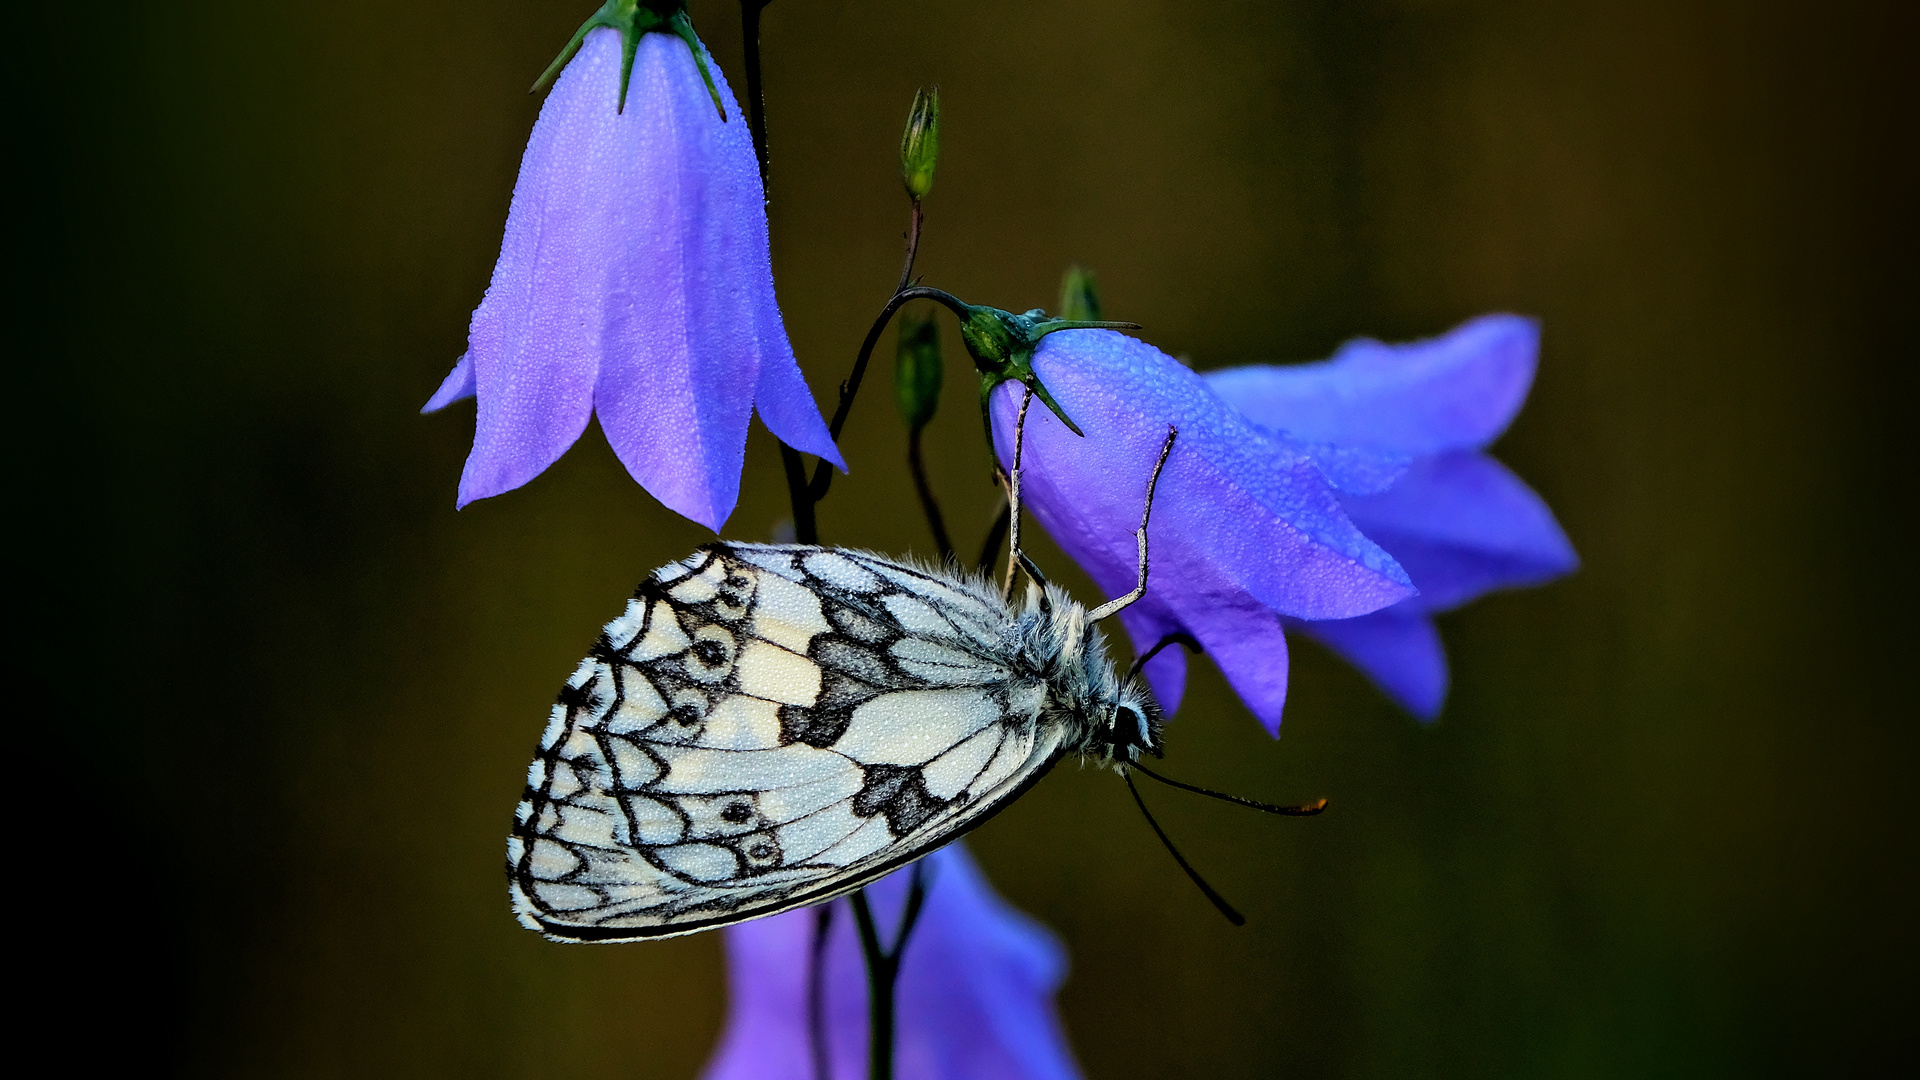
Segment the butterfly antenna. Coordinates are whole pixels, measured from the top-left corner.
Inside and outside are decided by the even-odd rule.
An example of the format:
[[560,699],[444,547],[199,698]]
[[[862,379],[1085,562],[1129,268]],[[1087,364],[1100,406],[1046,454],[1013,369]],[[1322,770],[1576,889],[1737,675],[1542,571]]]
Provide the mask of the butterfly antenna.
[[1246,919],[1202,878],[1181,854],[1147,808],[1130,775],[1122,774],[1136,804],[1153,830],[1180,867],[1201,891],[1228,920],[1233,926],[1245,926]]
[[1165,785],[1208,797],[1277,815],[1301,817],[1319,815],[1327,806],[1329,801],[1323,798],[1311,803],[1293,806],[1283,806],[1266,803],[1181,782],[1160,775],[1133,761],[1130,767]]

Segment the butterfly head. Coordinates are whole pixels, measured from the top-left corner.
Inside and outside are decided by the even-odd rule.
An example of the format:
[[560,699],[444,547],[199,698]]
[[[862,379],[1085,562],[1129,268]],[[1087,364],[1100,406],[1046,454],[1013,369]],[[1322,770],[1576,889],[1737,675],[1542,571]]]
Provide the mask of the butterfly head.
[[1162,756],[1162,711],[1150,691],[1137,678],[1120,687],[1108,707],[1104,729],[1095,732],[1095,743],[1111,764],[1122,765],[1136,761],[1143,753],[1157,758]]

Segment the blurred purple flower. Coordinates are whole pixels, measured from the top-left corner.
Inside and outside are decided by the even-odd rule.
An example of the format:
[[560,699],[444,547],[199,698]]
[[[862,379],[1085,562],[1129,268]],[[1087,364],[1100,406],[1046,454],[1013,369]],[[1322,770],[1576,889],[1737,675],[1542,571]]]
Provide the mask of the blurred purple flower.
[[[1383,492],[1342,494],[1341,502],[1351,520],[1399,561],[1421,592],[1377,613],[1333,621],[1286,620],[1354,664],[1404,707],[1425,721],[1437,717],[1448,687],[1447,661],[1431,615],[1465,603],[1491,590],[1538,584],[1574,570],[1579,559],[1543,500],[1503,466],[1481,451],[1501,435],[1525,401],[1537,363],[1538,325],[1512,315],[1488,315],[1469,321],[1444,336],[1398,346],[1361,338],[1347,343],[1328,361],[1288,366],[1247,366],[1209,372],[1204,380],[1222,398],[1258,424],[1313,443],[1411,459],[1406,473]],[[1184,664],[1183,657],[1168,656],[1166,664]]]
[[[1063,1080],[1079,1076],[1051,999],[1067,970],[1063,950],[1046,930],[998,897],[960,844],[951,845],[926,858],[926,904],[905,948],[896,988],[896,1075],[924,1080]],[[703,1080],[814,1080],[808,1014],[808,982],[816,915],[812,908],[732,926],[726,930],[730,993],[728,1022]],[[851,911],[837,900],[824,955],[824,1019],[831,1078],[857,1080],[866,1076],[867,988],[864,964]],[[904,904],[911,870],[901,870],[867,888],[883,942],[892,940]]]
[[503,244],[487,294],[473,315],[467,351],[423,410],[430,413],[466,396],[479,397],[475,439],[460,482],[457,506],[517,488],[559,459],[596,413],[612,447],[635,480],[670,509],[718,531],[737,501],[749,417],[756,409],[771,433],[794,447],[845,467],[795,361],[775,299],[761,180],[746,124],[718,66],[710,64],[712,95],[687,41],[665,31],[639,35],[626,102],[622,103],[622,32],[593,28],[547,98],[531,136],[512,199]]
[[[1135,537],[1146,481],[1172,423],[1180,438],[1160,480],[1151,527],[1152,568],[1147,595],[1120,615],[1140,651],[1177,632],[1197,639],[1263,724],[1277,732],[1286,692],[1288,665],[1282,618],[1339,619],[1368,614],[1415,593],[1401,566],[1350,522],[1334,488],[1374,492],[1389,483],[1406,467],[1406,458],[1359,449],[1310,446],[1245,419],[1191,370],[1147,344],[1111,331],[1082,330],[1046,335],[1033,356],[1034,372],[1086,436],[1076,437],[1047,409],[1033,408],[1028,414],[1023,474],[1025,500],[1048,533],[1111,596],[1130,590],[1138,574]],[[992,392],[993,435],[999,460],[1009,465],[1022,386],[1008,381]],[[1182,692],[1185,669],[1177,650],[1167,650],[1147,670],[1157,695],[1171,712]]]

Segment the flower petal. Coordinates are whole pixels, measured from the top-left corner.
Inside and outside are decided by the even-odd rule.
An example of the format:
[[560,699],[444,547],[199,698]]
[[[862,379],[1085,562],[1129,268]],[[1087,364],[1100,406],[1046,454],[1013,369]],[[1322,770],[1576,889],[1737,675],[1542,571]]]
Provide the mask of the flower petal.
[[770,270],[766,279],[766,300],[760,307],[759,339],[762,349],[759,382],[755,397],[755,407],[768,430],[788,446],[831,462],[844,473],[848,469],[831,435],[793,354],[778,308],[773,299]]
[[521,486],[549,466],[581,435],[591,414],[603,333],[615,239],[607,224],[623,196],[613,156],[602,152],[607,128],[613,123],[620,51],[618,32],[595,29],[550,92],[532,132],[512,198],[501,251],[488,291],[472,318],[468,345],[479,399],[474,446],[462,474],[459,505]]
[[1329,361],[1295,365],[1255,365],[1211,371],[1204,377],[1213,390],[1252,420],[1306,441],[1369,448],[1415,457],[1449,450],[1482,448],[1499,436],[1524,403],[1536,367],[1539,327],[1533,319],[1497,314],[1478,317],[1440,337],[1396,346],[1361,338],[1344,344]]
[[1288,626],[1311,636],[1360,670],[1396,702],[1423,721],[1430,722],[1438,717],[1447,693],[1449,677],[1444,647],[1430,617],[1406,603],[1382,611],[1352,619],[1306,622],[1289,620]]
[[[998,1077],[1061,1080],[1078,1075],[1051,999],[1065,975],[1065,955],[1050,933],[997,897],[959,843],[927,857],[926,906],[904,952],[896,990],[896,1074],[940,1080]],[[812,1080],[811,1043],[807,1020],[807,983],[816,915],[812,908],[728,928],[729,1018],[717,1052],[704,1074],[705,1080]],[[835,901],[826,948],[824,1016],[832,1077],[850,1080],[865,1076],[867,990],[863,960],[847,901]],[[866,889],[884,942],[893,940],[912,870],[901,870]]]
[[458,401],[473,397],[477,393],[473,366],[469,354],[463,354],[435,392],[421,410],[422,415],[434,413]]
[[1344,494],[1372,494],[1388,489],[1405,474],[1413,459],[1404,455],[1382,452],[1363,447],[1316,443],[1304,443],[1283,439],[1310,458],[1334,488]]
[[[721,121],[686,43],[673,35],[652,32],[640,38],[626,110],[610,122],[603,150],[618,161],[620,202],[607,221],[613,303],[607,309],[603,331],[606,347],[594,401],[610,443],[635,480],[672,510],[718,531],[737,501],[749,417],[761,371],[760,308],[772,302],[762,190],[747,128],[718,67],[709,65],[732,122]],[[609,70],[609,97],[617,91],[617,70]]]
[[[1053,998],[1068,971],[1065,951],[1045,928],[1004,901],[991,888],[965,849],[956,844],[929,858],[927,905],[904,958],[898,986],[898,1075],[934,1078],[1006,1077],[1011,1080],[1078,1077]],[[906,897],[906,875],[896,872],[869,893],[879,911],[897,910]]]
[[1438,611],[1454,608],[1490,590],[1538,584],[1573,571],[1579,559],[1542,498],[1495,459],[1465,450],[1420,460],[1392,489],[1377,495],[1344,497],[1342,501],[1355,523],[1394,554],[1412,575],[1421,595],[1407,602],[1419,611]]
[[[1228,409],[1191,371],[1142,342],[1109,331],[1070,331],[1045,338],[1034,362],[1042,381],[1087,435],[1076,436],[1042,407],[1029,409],[1022,481],[1029,505],[1053,538],[1113,596],[1130,589],[1137,574],[1135,539],[1147,481],[1172,423],[1180,432],[1157,489],[1151,537],[1157,551],[1148,588],[1174,606],[1177,592],[1246,593],[1276,611],[1311,618],[1346,617],[1377,609],[1412,594],[1403,570],[1350,522],[1315,464]],[[1013,435],[1022,389],[1011,382],[994,391],[994,442],[1002,464],[1011,463]]]
[[[1179,621],[1153,596],[1148,596],[1121,612],[1120,618],[1128,630],[1136,657],[1144,654],[1170,635],[1184,630]],[[1148,662],[1143,673],[1158,703],[1168,716],[1176,712],[1183,697],[1188,665],[1185,646],[1170,645]]]
[[1183,620],[1239,696],[1271,735],[1278,736],[1287,691],[1289,672],[1288,652],[1281,617],[1271,610],[1251,602],[1222,598],[1219,602],[1184,605]]

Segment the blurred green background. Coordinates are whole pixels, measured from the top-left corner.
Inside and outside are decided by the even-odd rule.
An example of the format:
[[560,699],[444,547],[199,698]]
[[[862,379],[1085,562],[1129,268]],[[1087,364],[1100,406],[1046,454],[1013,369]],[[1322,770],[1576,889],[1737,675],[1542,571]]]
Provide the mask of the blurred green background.
[[[942,85],[945,143],[920,266],[929,283],[1009,309],[1051,305],[1069,261],[1098,270],[1108,311],[1195,365],[1322,357],[1347,336],[1425,337],[1490,309],[1540,316],[1546,337],[1532,402],[1496,452],[1551,501],[1586,565],[1547,589],[1497,596],[1443,619],[1456,685],[1442,721],[1422,729],[1330,656],[1300,642],[1283,738],[1269,741],[1204,661],[1171,736],[1170,767],[1186,778],[1273,799],[1333,798],[1323,819],[1279,821],[1162,793],[1162,820],[1252,924],[1226,927],[1160,850],[1113,776],[1063,770],[976,836],[974,851],[1002,892],[1062,934],[1075,964],[1061,1006],[1088,1076],[1738,1076],[1860,1073],[1914,1055],[1914,709],[1894,681],[1914,671],[1908,457],[1894,436],[1913,400],[1914,19],[1909,4],[1397,1],[775,3],[765,14],[774,266],[797,354],[825,402],[897,273],[904,212],[894,153],[915,85]],[[28,902],[53,907],[56,968],[103,1034],[81,1045],[189,1076],[692,1077],[713,1045],[724,1006],[717,935],[627,947],[555,947],[512,924],[501,876],[502,838],[551,694],[638,578],[705,539],[630,483],[596,431],[525,490],[453,512],[472,410],[415,415],[457,354],[488,276],[536,98],[524,92],[593,0],[183,4],[24,15],[13,67],[18,176],[32,192],[14,208],[18,462],[25,540],[15,617],[39,623],[19,660],[58,724],[52,769],[27,773]],[[844,440],[855,468],[820,509],[826,542],[928,552],[903,465],[904,441],[881,367]],[[931,433],[934,479],[963,548],[975,545],[994,504],[949,321],[950,401]],[[762,539],[786,510],[773,444],[757,432],[731,537]],[[736,8],[695,0],[696,25],[737,87],[744,85]]]

